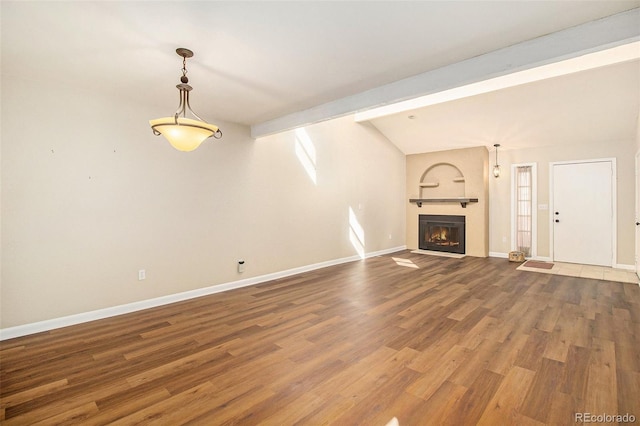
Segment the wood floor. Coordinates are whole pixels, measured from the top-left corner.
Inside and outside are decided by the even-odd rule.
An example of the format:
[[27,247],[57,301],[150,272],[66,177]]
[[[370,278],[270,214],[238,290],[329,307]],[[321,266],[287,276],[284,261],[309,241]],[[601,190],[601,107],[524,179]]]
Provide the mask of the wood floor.
[[163,307],[2,342],[0,346],[1,374],[0,418],[5,425],[60,424],[147,424],[384,425],[394,416],[403,425],[574,425],[577,413],[618,415],[631,414],[640,422],[640,289],[638,285],[519,271],[505,259],[455,259],[413,254],[408,251],[328,268],[267,283]]

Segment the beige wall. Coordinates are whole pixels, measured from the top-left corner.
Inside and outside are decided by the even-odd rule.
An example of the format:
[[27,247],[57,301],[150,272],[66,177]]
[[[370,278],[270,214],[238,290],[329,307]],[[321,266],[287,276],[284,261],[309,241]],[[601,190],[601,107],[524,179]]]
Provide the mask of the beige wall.
[[[404,245],[405,156],[371,127],[354,123],[351,116],[306,128],[315,149],[317,184],[313,183],[296,155],[295,131],[253,141],[246,127],[218,122],[225,134],[221,141],[208,141],[192,153],[179,153],[161,138],[153,136],[146,121],[174,109],[173,103],[151,108],[123,96],[84,89],[69,83],[45,84],[13,78],[10,83],[2,81],[2,234],[1,329],[129,303],[351,256],[358,253],[349,240],[349,207],[365,232],[365,251],[372,252]],[[246,260],[246,272],[240,275],[235,268],[238,258]],[[138,282],[138,269],[146,269],[147,279]]]
[[[510,201],[511,181],[511,165],[521,163],[537,163],[538,205],[549,205],[549,163],[554,162],[606,158],[615,158],[617,171],[617,265],[634,265],[634,163],[635,141],[626,141],[608,141],[597,144],[582,144],[515,150],[500,149],[499,160],[503,173],[499,179],[490,178],[490,209],[491,213],[490,252],[495,253],[506,253],[510,251],[511,231],[511,205]],[[538,257],[550,257],[550,235],[549,210],[537,210]],[[491,168],[496,160],[491,157]]]
[[[418,248],[418,218],[420,214],[438,214],[461,215],[466,216],[466,253],[471,256],[484,257],[488,256],[489,250],[489,222],[488,211],[489,207],[488,192],[488,151],[484,146],[474,148],[462,149],[410,155],[406,156],[407,166],[407,195],[404,201],[407,205],[406,224],[406,235],[407,247],[413,249]],[[442,163],[450,164],[458,168],[465,178],[464,184],[449,185],[450,179],[441,179],[440,186],[436,188],[423,190],[422,195],[419,186],[425,172],[431,167]],[[462,208],[460,203],[425,203],[420,207],[407,201],[412,198],[437,198],[458,197],[463,196],[479,199],[479,203],[469,203],[466,208]]]
[[[549,162],[609,157],[617,157],[618,213],[618,264],[633,264],[634,246],[634,155],[640,140],[522,150],[500,150],[501,179],[488,178],[492,160],[484,147],[405,156],[371,126],[354,123],[351,116],[307,127],[306,132],[315,152],[315,185],[297,155],[295,130],[252,141],[246,127],[223,122],[224,139],[207,142],[194,153],[179,153],[151,133],[146,120],[164,114],[172,105],[150,107],[128,98],[64,84],[41,84],[12,77],[10,84],[3,80],[1,143],[1,234],[0,329],[177,293],[350,256],[357,253],[350,239],[349,209],[364,231],[365,249],[368,253],[400,246],[417,247],[417,218],[420,213],[465,214],[476,235],[468,243],[468,255],[479,256],[510,251],[510,164],[538,162],[538,204],[548,204]],[[424,205],[421,209],[407,200],[419,196],[417,184],[426,168],[440,162],[456,164],[467,178],[464,195],[481,200],[463,210],[459,204]],[[538,256],[549,255],[549,211],[538,211]],[[235,264],[240,257],[246,260],[246,272],[238,275]],[[146,269],[147,280],[137,281],[137,270]]]
[[639,112],[637,117],[636,134],[636,152],[640,152],[640,112]]

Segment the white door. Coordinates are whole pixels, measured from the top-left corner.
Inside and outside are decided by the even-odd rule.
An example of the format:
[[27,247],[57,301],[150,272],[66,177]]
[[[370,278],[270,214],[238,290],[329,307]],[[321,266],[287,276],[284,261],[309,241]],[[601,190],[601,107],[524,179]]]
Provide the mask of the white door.
[[635,206],[635,219],[636,223],[635,232],[635,260],[636,274],[640,277],[640,211],[640,152],[637,152],[635,159],[636,159],[635,166],[636,179]]
[[553,256],[555,261],[606,266],[612,266],[613,250],[613,232],[612,179],[613,168],[611,160],[553,165],[553,209],[552,213],[553,236]]

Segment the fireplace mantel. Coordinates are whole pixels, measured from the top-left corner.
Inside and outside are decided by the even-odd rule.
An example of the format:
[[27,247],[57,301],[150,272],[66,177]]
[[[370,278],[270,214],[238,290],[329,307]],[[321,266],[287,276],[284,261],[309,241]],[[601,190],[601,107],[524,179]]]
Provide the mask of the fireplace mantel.
[[485,146],[417,154],[407,154],[406,159],[406,179],[405,191],[406,219],[405,224],[407,249],[418,249],[419,235],[419,225],[418,216],[422,213],[445,215],[464,215],[466,219],[466,239],[465,252],[466,256],[487,257],[489,253],[489,169],[489,152]]
[[416,203],[418,207],[422,207],[422,203],[444,203],[455,202],[460,203],[462,208],[466,208],[467,203],[478,203],[478,198],[455,197],[453,198],[431,198],[409,199],[409,202]]

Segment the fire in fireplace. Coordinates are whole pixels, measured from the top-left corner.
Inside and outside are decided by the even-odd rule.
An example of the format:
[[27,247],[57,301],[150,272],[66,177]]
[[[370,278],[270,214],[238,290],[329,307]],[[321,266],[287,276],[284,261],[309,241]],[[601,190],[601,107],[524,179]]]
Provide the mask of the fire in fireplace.
[[440,251],[445,252],[465,254],[465,216],[447,215],[419,215],[419,248],[425,250]]

